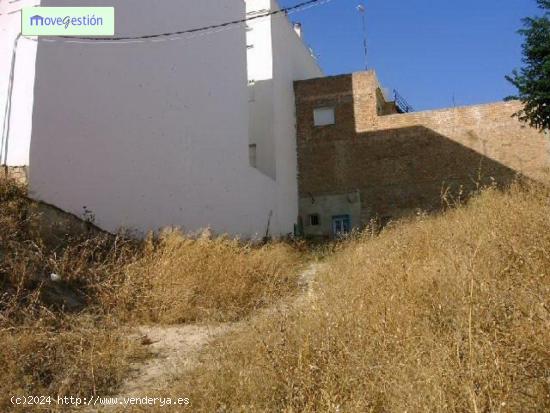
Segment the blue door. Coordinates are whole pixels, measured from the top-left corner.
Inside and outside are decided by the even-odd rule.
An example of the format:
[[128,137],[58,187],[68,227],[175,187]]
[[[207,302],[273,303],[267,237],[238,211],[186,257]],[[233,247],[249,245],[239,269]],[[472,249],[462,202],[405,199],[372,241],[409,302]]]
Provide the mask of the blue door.
[[337,216],[332,216],[332,231],[334,237],[338,237],[347,234],[351,231],[351,220],[349,215],[341,215]]

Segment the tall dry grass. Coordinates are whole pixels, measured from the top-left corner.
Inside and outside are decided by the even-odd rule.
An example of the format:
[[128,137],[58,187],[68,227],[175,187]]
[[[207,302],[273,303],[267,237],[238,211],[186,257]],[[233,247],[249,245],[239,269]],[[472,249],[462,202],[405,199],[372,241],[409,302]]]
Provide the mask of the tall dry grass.
[[[48,245],[39,237],[33,222],[37,219],[26,196],[25,189],[12,181],[0,180],[0,282],[0,384],[0,411],[45,411],[47,406],[12,406],[9,400],[13,396],[71,396],[109,393],[114,390],[128,371],[131,360],[145,356],[145,351],[127,338],[129,330],[101,311],[100,292],[96,284],[113,276],[137,253],[139,244],[128,241],[117,245],[115,238],[100,234],[77,234],[58,245]],[[57,284],[50,281],[51,273],[62,274],[63,280]],[[49,407],[57,411],[56,406]]]
[[5,412],[11,411],[22,412],[71,410],[71,406],[60,406],[53,402],[48,406],[28,405],[13,406],[10,401],[11,396],[27,397],[31,396],[70,397],[89,397],[94,394],[99,396],[113,393],[130,371],[130,363],[145,358],[148,350],[128,338],[130,331],[113,320],[97,319],[90,315],[82,315],[72,316],[56,314],[48,316],[49,320],[39,319],[30,320],[15,327],[0,326],[0,364],[2,371],[0,378],[0,411]]
[[[293,291],[297,286],[297,275],[303,255],[288,244],[279,243],[257,246],[222,237],[193,239],[173,230],[144,241],[138,241],[93,230],[70,234],[53,244],[51,240],[59,237],[43,237],[37,227],[41,219],[34,204],[26,198],[25,189],[11,181],[0,180],[0,314],[0,411],[12,410],[9,399],[13,395],[89,396],[93,394],[104,396],[116,391],[134,359],[145,357],[146,351],[128,338],[133,327],[143,323],[178,323],[182,322],[235,320]],[[55,282],[50,279],[53,273],[61,280]],[[19,411],[33,411],[27,405]]]
[[221,340],[204,355],[204,364],[189,377],[184,377],[170,392],[189,394],[193,411],[242,412],[256,411],[291,412],[550,412],[550,204],[548,191],[534,188],[522,189],[515,185],[506,195],[490,188],[465,206],[460,206],[437,217],[423,217],[391,227],[375,237],[367,233],[347,243],[329,260],[319,276],[313,300],[284,313],[257,321],[249,331],[240,332]]
[[126,268],[123,281],[116,292],[114,305],[120,318],[135,321],[173,324],[200,321],[234,321],[293,292],[296,288],[302,254],[289,245],[282,243],[276,243],[258,246],[223,237],[212,238],[205,233],[197,239],[192,239],[176,231],[166,231],[156,240],[148,239],[142,257]]

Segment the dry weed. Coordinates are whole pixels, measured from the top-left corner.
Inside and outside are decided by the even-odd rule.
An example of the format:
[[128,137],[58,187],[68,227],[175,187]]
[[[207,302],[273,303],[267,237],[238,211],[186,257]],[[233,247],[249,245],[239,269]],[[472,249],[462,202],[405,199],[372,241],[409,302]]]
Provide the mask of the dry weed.
[[316,299],[308,307],[257,322],[251,330],[222,339],[204,357],[205,363],[190,377],[186,377],[173,391],[190,395],[194,411],[350,412],[541,412],[550,410],[550,205],[548,191],[538,188],[521,189],[517,184],[505,195],[491,188],[470,202],[436,217],[420,217],[385,230],[377,237],[369,233],[350,242],[331,259],[319,280]]
[[[145,350],[127,339],[131,327],[147,322],[174,323],[201,320],[234,320],[295,290],[301,254],[289,245],[276,243],[259,247],[222,237],[193,239],[174,231],[168,231],[158,237],[143,242],[93,231],[71,234],[53,245],[51,240],[59,237],[42,237],[34,224],[36,219],[34,204],[26,198],[25,189],[11,181],[0,180],[0,325],[0,412],[12,409],[9,398],[16,395],[83,396],[112,394],[125,376],[133,358],[145,357]],[[60,406],[43,409],[36,406],[23,406],[19,411],[56,410]]]
[[167,323],[181,323],[195,321],[223,321],[236,320],[248,314],[253,310],[267,305],[295,290],[301,255],[284,243],[269,244],[261,247],[243,243],[223,237],[215,238],[204,236],[197,239],[189,238],[177,231],[166,231],[156,240],[149,239],[143,257],[128,267],[124,282],[117,291],[116,299],[128,304],[123,308],[119,303],[118,308],[124,312],[120,317],[132,320]]

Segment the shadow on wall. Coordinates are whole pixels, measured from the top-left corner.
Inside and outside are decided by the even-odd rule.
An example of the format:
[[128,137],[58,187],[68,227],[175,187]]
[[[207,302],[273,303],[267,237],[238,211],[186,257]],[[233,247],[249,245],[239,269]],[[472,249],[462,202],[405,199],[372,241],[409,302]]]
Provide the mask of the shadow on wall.
[[275,155],[276,151],[274,128],[273,80],[271,79],[256,81],[249,81],[248,89],[249,115],[249,155],[250,165],[274,180],[276,180],[276,159]]
[[[336,196],[359,192],[361,200],[361,219],[351,223],[354,228],[377,218],[383,223],[419,211],[438,211],[449,205],[441,198],[466,200],[472,192],[489,185],[505,188],[518,177],[524,181],[538,179],[543,168],[541,152],[546,150],[545,142],[538,140],[521,143],[520,139],[538,139],[535,132],[527,130],[521,124],[508,121],[513,109],[508,103],[417,114],[393,114],[387,117],[382,115],[392,112],[383,98],[373,73],[359,73],[294,82],[297,110],[297,134],[300,198],[321,197],[331,206],[330,215],[353,215],[340,203],[330,201]],[[314,118],[317,109],[332,109],[333,119],[326,124]],[[302,208],[300,214],[305,221],[310,210]],[[320,218],[326,221],[330,216]]]
[[[367,218],[379,217],[385,220],[409,214],[414,210],[435,211],[445,207],[444,196],[454,199],[460,198],[466,199],[475,191],[486,185],[496,185],[500,188],[508,187],[521,174],[505,165],[430,129],[422,126],[404,128],[362,133],[357,136],[358,145],[350,153],[365,184],[361,189],[363,211]],[[370,162],[360,161],[365,156],[369,158]]]
[[385,221],[409,215],[417,210],[430,211],[442,210],[445,206],[441,196],[445,193],[452,198],[460,197],[464,199],[481,186],[495,184],[502,188],[507,186],[520,175],[517,171],[430,129],[423,126],[408,127],[361,133],[350,137],[341,136],[337,139],[320,139],[300,147],[300,163],[302,167],[300,173],[301,187],[314,194],[344,193],[359,190],[361,194],[361,220],[364,224],[375,218]]

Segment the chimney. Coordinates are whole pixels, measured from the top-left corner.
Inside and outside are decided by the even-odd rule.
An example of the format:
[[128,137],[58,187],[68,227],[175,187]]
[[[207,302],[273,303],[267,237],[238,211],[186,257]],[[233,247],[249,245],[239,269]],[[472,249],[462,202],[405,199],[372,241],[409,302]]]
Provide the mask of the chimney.
[[294,30],[298,36],[299,37],[301,38],[302,36],[302,24],[297,22],[293,24]]

